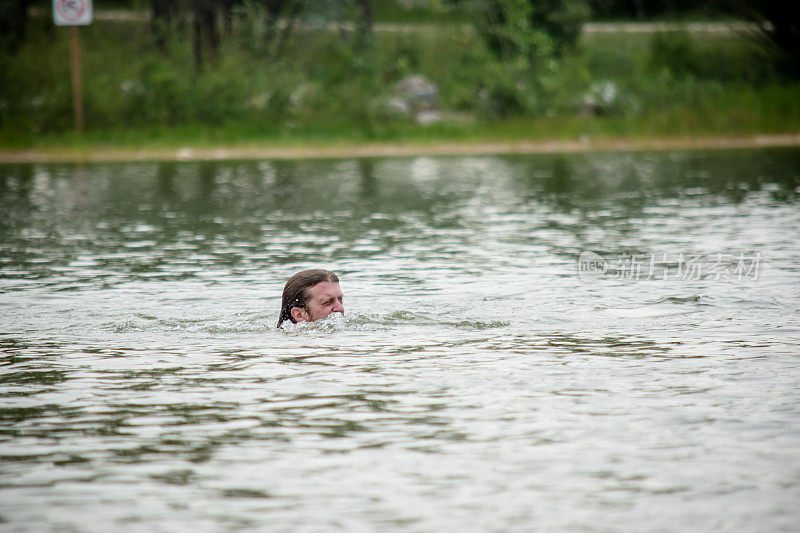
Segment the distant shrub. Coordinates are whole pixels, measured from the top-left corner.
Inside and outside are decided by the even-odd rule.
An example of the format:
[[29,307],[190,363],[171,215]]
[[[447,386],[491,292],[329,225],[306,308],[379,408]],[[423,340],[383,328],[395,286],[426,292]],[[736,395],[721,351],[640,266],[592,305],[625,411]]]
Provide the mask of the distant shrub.
[[[556,124],[578,135],[592,120],[614,120],[621,133],[638,117],[661,117],[643,124],[666,131],[675,120],[680,128],[702,128],[717,121],[717,128],[756,123],[761,112],[781,127],[797,114],[797,87],[779,77],[772,57],[740,34],[638,33],[584,33],[574,49],[575,27],[562,23],[560,33],[540,21],[544,12],[553,15],[547,21],[578,19],[559,9],[580,6],[583,2],[534,2],[530,0],[462,0],[477,9],[499,9],[503,15],[490,25],[488,11],[471,11],[485,18],[475,25],[443,23],[391,31],[376,31],[369,47],[352,37],[353,29],[310,24],[308,11],[283,41],[272,33],[285,27],[281,21],[262,36],[256,20],[235,19],[215,58],[196,68],[187,31],[170,33],[158,49],[149,24],[142,21],[101,21],[81,30],[87,135],[107,130],[208,131],[233,138],[245,132],[254,137],[389,138],[418,130],[409,114],[400,115],[389,105],[398,82],[408,76],[422,76],[437,86],[436,106],[443,123],[427,126],[426,135],[482,120],[485,126],[502,119],[530,126]],[[68,31],[52,27],[51,19],[32,19],[27,39],[14,53],[0,54],[0,139],[34,138],[43,134],[59,134],[73,128],[68,54]],[[252,0],[233,15],[246,18],[251,10],[264,19],[257,1]],[[737,104],[728,94],[748,96],[749,108]],[[787,84],[784,91],[770,89],[770,84]]]
[[688,32],[660,32],[653,35],[649,43],[647,62],[651,71],[667,70],[672,76],[679,78],[689,76],[704,79],[720,81],[738,81],[759,84],[775,77],[777,65],[775,59],[754,43],[737,36],[714,36],[701,39],[692,37]]
[[654,70],[665,69],[674,75],[681,76],[696,72],[697,68],[696,64],[697,60],[695,51],[689,36],[686,32],[658,32],[652,38],[649,45],[649,65]]
[[476,18],[477,31],[500,63],[488,66],[481,93],[483,104],[482,108],[492,116],[502,117],[515,115],[536,113],[539,109],[537,94],[555,77],[562,57],[575,45],[588,11],[583,1],[551,0],[536,2],[529,0],[473,0],[472,5]]

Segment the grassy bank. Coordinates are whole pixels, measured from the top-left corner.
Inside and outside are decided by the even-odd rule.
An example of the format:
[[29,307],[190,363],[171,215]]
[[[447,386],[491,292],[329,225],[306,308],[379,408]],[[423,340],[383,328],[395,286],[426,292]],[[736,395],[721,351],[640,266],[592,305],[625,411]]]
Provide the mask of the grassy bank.
[[[280,52],[262,47],[245,28],[224,43],[216,59],[195,71],[188,40],[175,37],[164,54],[155,50],[150,26],[139,21],[102,21],[82,29],[87,126],[83,136],[73,133],[66,29],[52,27],[49,20],[34,19],[25,45],[0,59],[0,146],[5,149],[49,149],[156,148],[271,145],[284,146],[404,142],[421,144],[448,141],[481,142],[606,139],[712,137],[800,132],[800,82],[779,77],[761,48],[739,34],[637,33],[585,33],[577,47],[532,82],[509,77],[506,67],[493,58],[475,32],[465,25],[443,25],[439,31],[377,32],[371,47],[359,48],[342,32],[297,30]],[[410,116],[396,114],[386,104],[400,79],[418,73],[436,83],[441,121],[422,127]]]

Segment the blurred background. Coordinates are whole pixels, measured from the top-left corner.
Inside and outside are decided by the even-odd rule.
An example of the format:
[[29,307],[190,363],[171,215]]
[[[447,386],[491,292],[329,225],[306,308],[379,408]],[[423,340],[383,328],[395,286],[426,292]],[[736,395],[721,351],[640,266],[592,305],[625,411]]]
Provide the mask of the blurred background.
[[[584,136],[687,136],[794,132],[800,122],[800,37],[796,2],[741,0],[542,0],[96,0],[94,23],[80,29],[87,140],[128,144],[183,142],[311,141],[420,139],[551,138],[572,139]],[[53,26],[52,3],[45,0],[1,0],[0,11],[0,144],[11,147],[74,142],[69,60],[69,29]]]

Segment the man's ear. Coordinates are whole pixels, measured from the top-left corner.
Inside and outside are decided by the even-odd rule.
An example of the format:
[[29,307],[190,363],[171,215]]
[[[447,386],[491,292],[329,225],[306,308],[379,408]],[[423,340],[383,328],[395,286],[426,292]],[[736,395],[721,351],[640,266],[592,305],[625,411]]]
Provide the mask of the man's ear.
[[293,307],[290,312],[295,321],[295,322],[301,322],[308,321],[310,317],[305,309],[298,307]]

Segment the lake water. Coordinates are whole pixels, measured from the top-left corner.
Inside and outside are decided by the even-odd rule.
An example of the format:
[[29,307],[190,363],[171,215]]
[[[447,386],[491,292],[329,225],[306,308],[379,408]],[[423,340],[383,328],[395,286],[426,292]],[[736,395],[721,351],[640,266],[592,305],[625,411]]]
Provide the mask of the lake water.
[[[462,531],[797,531],[800,512],[800,149],[699,152],[621,153],[505,157],[0,166],[0,417],[0,529],[7,531]],[[312,266],[337,271],[345,296],[346,316],[276,330],[280,291],[290,274]]]

